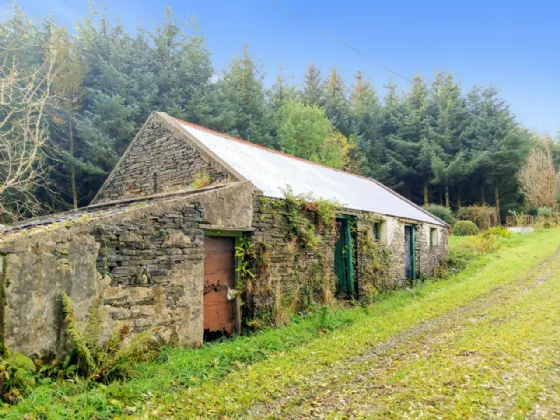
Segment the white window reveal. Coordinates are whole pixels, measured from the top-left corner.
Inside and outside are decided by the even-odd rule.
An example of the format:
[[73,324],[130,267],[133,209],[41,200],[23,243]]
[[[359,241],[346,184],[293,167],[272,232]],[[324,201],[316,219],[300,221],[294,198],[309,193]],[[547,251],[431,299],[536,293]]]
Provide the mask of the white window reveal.
[[435,247],[439,246],[439,232],[437,228],[430,228],[430,247]]

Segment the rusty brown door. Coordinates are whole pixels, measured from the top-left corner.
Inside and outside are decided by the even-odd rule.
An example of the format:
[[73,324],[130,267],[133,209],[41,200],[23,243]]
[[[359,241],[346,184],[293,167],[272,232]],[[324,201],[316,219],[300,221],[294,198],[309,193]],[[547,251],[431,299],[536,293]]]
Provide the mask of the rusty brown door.
[[233,333],[235,325],[235,301],[232,297],[234,286],[235,260],[234,251],[235,239],[230,237],[215,237],[207,236],[205,240],[204,285],[204,297],[203,301],[204,309],[204,327],[205,333],[225,332],[230,334]]

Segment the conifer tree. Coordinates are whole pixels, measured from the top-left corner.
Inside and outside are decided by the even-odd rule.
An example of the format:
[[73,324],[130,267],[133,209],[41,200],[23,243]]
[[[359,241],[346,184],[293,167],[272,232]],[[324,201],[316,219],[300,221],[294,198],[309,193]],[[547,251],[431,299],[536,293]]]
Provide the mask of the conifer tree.
[[324,107],[328,118],[335,129],[346,135],[348,135],[350,128],[350,115],[346,87],[338,70],[336,68],[332,70],[324,84]]
[[308,66],[307,71],[304,76],[304,82],[303,91],[301,92],[303,104],[310,105],[321,107],[324,105],[324,96],[323,83],[321,77],[321,73],[319,69],[312,64]]
[[263,75],[249,54],[248,46],[244,46],[242,56],[233,59],[222,79],[218,82],[217,89],[219,109],[214,110],[217,114],[213,122],[214,127],[231,135],[240,137],[248,141],[265,145],[270,143],[267,135],[266,128],[269,124],[266,120],[267,115],[265,107],[265,94],[263,86]]
[[378,168],[382,165],[384,153],[384,144],[381,132],[382,118],[381,106],[375,90],[369,81],[364,78],[361,72],[357,72],[355,76],[355,82],[351,87],[350,100],[349,98],[351,127],[350,131],[355,135],[356,150],[362,158],[359,163],[360,171],[363,175],[371,175],[376,170],[371,168]]

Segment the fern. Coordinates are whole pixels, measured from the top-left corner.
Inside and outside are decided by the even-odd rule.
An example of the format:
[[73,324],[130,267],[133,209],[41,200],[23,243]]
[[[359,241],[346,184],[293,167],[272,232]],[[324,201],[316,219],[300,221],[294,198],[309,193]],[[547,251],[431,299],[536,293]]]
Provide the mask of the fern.
[[4,359],[0,359],[0,392],[3,398],[9,401],[14,401],[22,396],[23,392],[27,391],[35,385],[35,377],[36,367],[34,362],[28,357],[19,353],[11,355],[6,351],[7,355]]
[[88,310],[88,313],[86,319],[86,325],[84,329],[84,340],[88,348],[92,349],[96,349],[99,345],[99,338],[103,330],[103,316],[101,308],[102,302],[102,298],[97,296]]
[[5,365],[9,365],[19,369],[27,370],[35,373],[36,367],[32,359],[20,353],[15,354],[8,357],[3,361]]
[[63,302],[68,332],[78,356],[78,362],[82,373],[90,379],[105,381],[116,376],[125,376],[131,372],[131,365],[155,357],[158,347],[153,340],[154,330],[147,330],[135,336],[127,342],[131,332],[128,325],[117,326],[112,330],[108,340],[105,344],[100,342],[100,337],[103,327],[103,315],[101,310],[102,298],[96,298],[87,312],[86,325],[82,328],[75,314],[73,303],[67,295],[63,293]]
[[69,335],[77,351],[80,364],[85,373],[89,374],[97,370],[97,365],[92,354],[89,349],[87,341],[84,336],[79,322],[76,316],[72,300],[63,292],[63,306]]

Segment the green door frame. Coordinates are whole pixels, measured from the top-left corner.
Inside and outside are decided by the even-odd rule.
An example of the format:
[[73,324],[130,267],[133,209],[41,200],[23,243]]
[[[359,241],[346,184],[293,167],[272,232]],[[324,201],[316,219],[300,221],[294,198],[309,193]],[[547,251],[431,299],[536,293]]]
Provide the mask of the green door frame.
[[410,244],[411,250],[410,248],[411,266],[411,280],[412,282],[416,281],[416,261],[415,238],[415,233],[416,225],[410,224],[405,224],[405,227],[410,227]]

